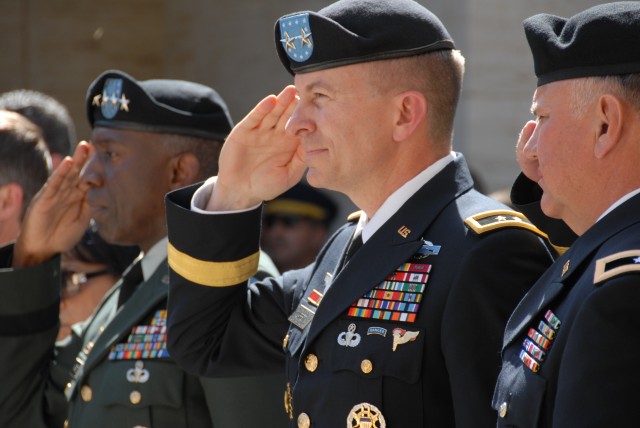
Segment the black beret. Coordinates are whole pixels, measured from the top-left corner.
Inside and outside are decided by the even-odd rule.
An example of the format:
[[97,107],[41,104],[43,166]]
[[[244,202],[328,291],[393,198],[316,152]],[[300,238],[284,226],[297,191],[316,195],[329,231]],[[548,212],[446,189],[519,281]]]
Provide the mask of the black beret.
[[265,205],[264,211],[265,215],[271,215],[278,214],[304,217],[320,221],[328,225],[334,218],[336,214],[337,208],[336,204],[327,196],[322,192],[314,188],[305,182],[301,181],[287,191]]
[[291,74],[307,72],[364,62],[409,56],[435,51],[455,48],[451,37],[442,23],[434,14],[413,0],[340,0],[317,12],[310,11],[293,13],[280,18],[275,24],[275,38],[278,54],[285,67]]
[[86,98],[86,108],[91,127],[110,127],[190,136],[218,140],[224,140],[233,126],[226,104],[217,92],[210,87],[187,81],[158,79],[154,80],[138,81],[126,73],[116,70],[109,70],[100,75],[89,87]]
[[590,8],[567,19],[549,14],[539,14],[524,20],[524,30],[533,55],[535,72],[538,79],[538,86],[555,81],[586,77],[640,73],[640,2],[629,1],[603,4]]

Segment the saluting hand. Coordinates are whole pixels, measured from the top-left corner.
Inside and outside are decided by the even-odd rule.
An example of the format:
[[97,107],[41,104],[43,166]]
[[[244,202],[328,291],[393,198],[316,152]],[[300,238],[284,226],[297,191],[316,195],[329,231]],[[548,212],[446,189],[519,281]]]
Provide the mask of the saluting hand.
[[533,147],[534,143],[531,139],[536,127],[536,121],[528,121],[521,130],[516,147],[516,158],[523,173],[531,180],[535,182],[539,181],[538,164],[537,155]]
[[86,199],[88,185],[80,179],[80,173],[93,151],[92,147],[85,142],[80,142],[77,147],[72,157],[66,157],[53,172],[45,184],[33,199],[28,208],[14,250],[13,267],[18,268],[42,263],[56,254],[66,251],[77,243],[88,226],[90,219],[90,211]]
[[213,194],[207,206],[208,211],[227,211],[247,208],[274,198],[290,188],[301,179],[306,168],[301,155],[299,138],[286,133],[285,126],[292,114],[298,102],[295,86],[288,86],[277,96],[271,95],[265,98],[240,122],[232,130],[221,151],[218,177]]

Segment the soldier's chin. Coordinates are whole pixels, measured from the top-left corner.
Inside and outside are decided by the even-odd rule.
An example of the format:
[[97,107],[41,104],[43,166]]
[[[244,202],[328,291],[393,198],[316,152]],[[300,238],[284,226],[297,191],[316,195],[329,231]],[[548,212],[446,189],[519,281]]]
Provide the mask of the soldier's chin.
[[311,186],[316,187],[321,187],[321,177],[319,172],[316,168],[310,167],[309,166],[306,173],[306,177],[307,181]]
[[551,218],[558,219],[562,219],[560,205],[550,196],[545,192],[542,196],[540,204],[540,208],[545,215]]
[[332,180],[326,180],[327,175],[322,173],[318,168],[309,167],[306,174],[306,177],[308,184],[315,188],[319,188],[331,190],[340,191],[339,189],[332,187]]
[[100,237],[106,242],[110,244],[123,245],[127,245],[120,242],[114,234],[110,233],[110,229],[107,225],[102,223],[94,218],[93,220],[95,225],[96,230]]

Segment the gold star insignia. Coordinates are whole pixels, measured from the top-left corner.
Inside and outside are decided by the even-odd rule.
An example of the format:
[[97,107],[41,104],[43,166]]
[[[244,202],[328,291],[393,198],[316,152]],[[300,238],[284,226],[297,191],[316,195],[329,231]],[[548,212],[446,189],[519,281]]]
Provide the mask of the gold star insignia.
[[98,94],[93,97],[92,104],[94,106],[100,106],[101,98],[101,94]]
[[120,109],[124,111],[129,112],[129,108],[128,107],[130,100],[126,98],[125,94],[123,93],[120,100]]
[[285,37],[285,40],[284,40],[287,47],[295,50],[296,48],[292,38],[291,38],[287,32],[284,33]]
[[304,28],[301,30],[302,40],[301,38],[302,44],[302,45],[306,45],[305,44],[310,47],[312,46],[311,40],[310,39],[311,33],[307,34]]
[[101,106],[102,104],[103,106],[109,103],[110,101],[110,100],[109,96],[105,94],[102,98]]
[[111,103],[115,106],[117,105],[119,100],[118,99],[116,95],[115,94],[109,99],[111,99]]
[[498,216],[497,215],[496,220],[502,222],[507,220],[508,219],[504,216]]

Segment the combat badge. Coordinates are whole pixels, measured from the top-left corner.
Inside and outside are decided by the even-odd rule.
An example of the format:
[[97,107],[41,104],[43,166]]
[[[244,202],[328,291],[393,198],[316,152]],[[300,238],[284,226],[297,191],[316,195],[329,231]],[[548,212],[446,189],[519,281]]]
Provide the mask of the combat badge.
[[309,59],[313,51],[314,46],[310,26],[308,13],[303,13],[281,18],[279,22],[281,39],[280,40],[283,45],[283,48],[291,59],[297,62],[303,62]]
[[126,377],[128,382],[133,383],[146,383],[150,376],[148,370],[144,369],[144,365],[143,361],[138,360],[135,364],[134,368],[127,371]]
[[353,407],[347,418],[347,428],[386,428],[386,423],[384,417],[379,409],[374,405],[367,403],[360,403]]
[[408,331],[401,328],[396,328],[392,331],[393,337],[393,344],[392,351],[396,351],[398,345],[408,343],[406,342],[415,341],[418,335],[419,335],[419,331]]
[[361,340],[360,334],[356,333],[355,334],[356,326],[353,322],[348,327],[348,332],[341,332],[338,337],[337,341],[339,345],[347,347],[354,347],[358,346]]
[[422,246],[413,257],[412,259],[417,261],[425,258],[431,255],[438,255],[440,251],[441,247],[440,245],[434,245],[431,241],[423,240]]

